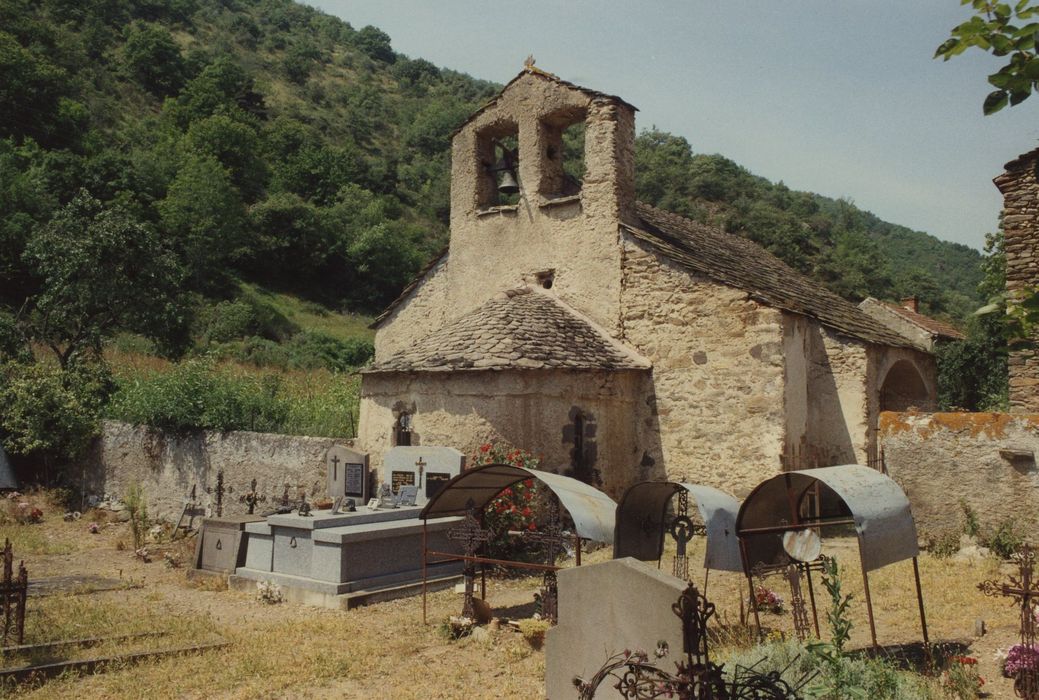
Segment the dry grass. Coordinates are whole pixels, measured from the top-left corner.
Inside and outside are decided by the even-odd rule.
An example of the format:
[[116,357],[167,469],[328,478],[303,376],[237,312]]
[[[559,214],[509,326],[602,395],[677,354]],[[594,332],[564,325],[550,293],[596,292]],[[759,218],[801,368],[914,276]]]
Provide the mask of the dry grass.
[[[28,698],[82,697],[101,698],[175,697],[194,698],[373,698],[537,698],[543,693],[544,651],[532,649],[521,633],[506,626],[493,626],[484,640],[471,637],[451,642],[439,624],[460,610],[460,596],[448,590],[429,596],[429,626],[421,623],[421,598],[393,601],[345,612],[286,604],[264,605],[251,594],[221,590],[222,586],[188,583],[182,569],[164,569],[160,556],[147,565],[116,549],[116,542],[128,539],[126,524],[107,524],[99,535],[85,535],[88,521],[62,522],[58,511],[50,511],[42,525],[8,525],[3,529],[26,542],[26,529],[74,548],[71,554],[25,553],[31,576],[79,573],[118,577],[141,586],[122,591],[31,599],[26,641],[162,631],[167,635],[91,649],[62,651],[78,657],[207,642],[217,635],[232,643],[226,649],[139,663],[86,677],[57,678],[36,687],[6,688],[7,694]],[[1000,564],[991,560],[976,565],[924,557],[920,561],[932,640],[968,638],[976,618],[985,618],[992,632],[972,645],[992,697],[1011,697],[1010,684],[997,676],[991,652],[1014,641],[1017,617],[1014,609],[975,590],[977,581],[1000,574]],[[870,574],[880,643],[911,642],[920,638],[911,563],[901,562]],[[729,626],[719,630],[716,652],[719,658],[748,644],[753,636],[738,625],[740,596],[745,594],[745,582],[739,575],[712,572],[707,593]],[[854,597],[852,647],[869,644],[857,553],[851,541],[837,541],[828,548],[845,566],[844,586]],[[529,603],[538,584],[536,577],[489,582],[488,600],[499,612]],[[761,622],[776,633],[791,634],[789,615],[764,614]],[[586,564],[608,559],[611,550],[604,548],[586,555]],[[702,561],[703,541],[696,539],[689,556],[692,563]],[[788,597],[785,581],[775,577],[768,584]],[[817,584],[821,621],[825,638],[823,588]],[[704,571],[694,567],[692,577],[702,586]]]

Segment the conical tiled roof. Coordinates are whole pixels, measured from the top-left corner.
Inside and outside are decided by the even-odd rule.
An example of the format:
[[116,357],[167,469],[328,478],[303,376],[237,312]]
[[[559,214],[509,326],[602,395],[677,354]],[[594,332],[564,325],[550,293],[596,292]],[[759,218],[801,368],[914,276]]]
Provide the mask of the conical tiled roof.
[[549,295],[525,287],[500,293],[480,306],[400,352],[367,368],[364,373],[419,371],[423,372],[477,370],[538,369],[608,370],[625,369],[648,369],[651,365],[647,360],[610,337],[593,323]]

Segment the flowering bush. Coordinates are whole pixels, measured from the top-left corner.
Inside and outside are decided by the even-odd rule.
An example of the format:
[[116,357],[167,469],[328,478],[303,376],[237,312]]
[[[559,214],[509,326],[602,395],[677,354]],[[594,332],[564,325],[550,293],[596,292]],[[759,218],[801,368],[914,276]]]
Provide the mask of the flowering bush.
[[88,532],[91,534],[98,534],[100,530],[99,524],[95,522],[91,522],[88,527]]
[[755,587],[754,599],[747,602],[751,605],[755,604],[760,612],[761,610],[779,614],[784,611],[784,600],[778,593],[764,586]]
[[979,697],[981,688],[984,684],[984,679],[980,677],[977,668],[977,659],[969,656],[956,656],[951,658],[949,666],[942,676],[942,684],[949,697],[961,700],[973,700]]
[[1014,677],[1023,671],[1030,670],[1039,670],[1039,649],[1021,644],[1016,644],[1009,649],[1003,662],[1003,675],[1006,677]]
[[[541,501],[538,485],[534,479],[526,479],[504,490],[487,505],[484,514],[484,525],[498,536],[488,544],[489,555],[495,558],[518,559],[525,549],[521,543],[512,541],[507,532],[532,531],[537,530],[537,518],[541,509],[539,505]],[[540,458],[527,451],[496,443],[484,443],[470,461],[475,465],[496,464],[505,464],[528,469],[538,469]]]
[[39,508],[26,501],[22,501],[17,504],[14,511],[14,517],[17,522],[23,524],[33,524],[41,522],[43,517],[43,511]]

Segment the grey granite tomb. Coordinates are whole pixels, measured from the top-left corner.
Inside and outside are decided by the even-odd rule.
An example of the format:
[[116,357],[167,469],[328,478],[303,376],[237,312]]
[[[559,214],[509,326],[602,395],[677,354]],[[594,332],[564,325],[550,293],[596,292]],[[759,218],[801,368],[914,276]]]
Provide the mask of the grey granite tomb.
[[192,579],[208,576],[225,576],[234,573],[237,567],[245,564],[245,549],[242,545],[244,527],[249,523],[263,521],[262,515],[241,515],[240,516],[208,517],[203,519],[197,536],[192,568],[187,571],[187,578]]
[[383,483],[391,485],[394,495],[398,492],[401,485],[418,486],[417,505],[423,505],[433,496],[452,478],[460,474],[465,468],[465,455],[458,450],[450,447],[428,446],[399,446],[391,449],[385,455],[382,475]]
[[[247,524],[248,545],[244,566],[240,566],[230,580],[232,586],[241,590],[254,589],[257,582],[270,581],[278,584],[287,600],[326,607],[342,608],[414,594],[421,590],[422,564],[422,521],[418,519],[419,507],[405,507],[386,510],[373,510],[359,504],[355,512],[335,514],[326,511],[316,511],[308,517],[294,513],[269,516],[266,521]],[[446,538],[447,533],[461,518],[451,517],[429,520],[427,526],[428,548],[443,552],[460,553],[458,543]],[[431,589],[453,586],[461,569],[459,561],[429,566],[428,577]]]

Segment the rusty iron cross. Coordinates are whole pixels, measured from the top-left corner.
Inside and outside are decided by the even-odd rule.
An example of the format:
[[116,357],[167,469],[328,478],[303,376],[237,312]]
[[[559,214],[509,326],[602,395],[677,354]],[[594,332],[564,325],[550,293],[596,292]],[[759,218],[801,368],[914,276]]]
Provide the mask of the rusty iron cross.
[[462,616],[475,620],[476,615],[474,603],[475,563],[472,559],[482,544],[491,540],[491,532],[482,528],[473,499],[469,499],[466,504],[467,511],[463,523],[447,532],[447,539],[461,542],[466,559],[463,571],[465,586],[465,591],[463,603]]
[[[523,536],[526,540],[543,544],[546,548],[545,563],[553,568],[566,539],[562,526],[558,504],[553,498],[549,503],[546,523],[538,530],[525,532]],[[554,623],[558,620],[558,592],[556,574],[555,570],[546,570],[543,575],[543,581],[541,591],[541,613],[544,618]]]
[[[978,584],[978,589],[988,596],[1011,598],[1020,608],[1020,639],[1023,646],[1035,653],[1036,624],[1035,615],[1037,603],[1039,599],[1039,583],[1034,579],[1035,552],[1030,545],[1026,544],[1012,557],[1018,566],[1018,576],[1010,575],[1007,581],[986,580]],[[1015,679],[1015,691],[1018,696],[1030,700],[1039,700],[1039,668],[1035,668],[1035,664],[1029,664],[1030,668],[1022,670]]]
[[689,577],[688,569],[687,544],[698,531],[697,527],[688,516],[688,492],[683,488],[678,495],[677,513],[668,525],[668,531],[675,540],[676,544],[676,554],[673,566],[673,576],[687,581]]
[[809,618],[801,586],[801,567],[797,563],[792,563],[785,568],[785,574],[789,583],[791,592],[791,610],[795,631],[799,640],[803,642],[811,635]]

